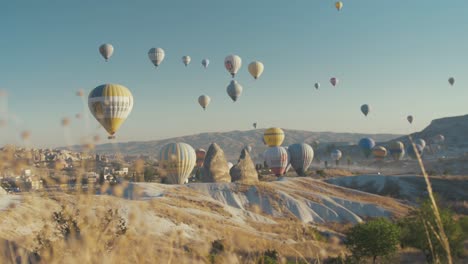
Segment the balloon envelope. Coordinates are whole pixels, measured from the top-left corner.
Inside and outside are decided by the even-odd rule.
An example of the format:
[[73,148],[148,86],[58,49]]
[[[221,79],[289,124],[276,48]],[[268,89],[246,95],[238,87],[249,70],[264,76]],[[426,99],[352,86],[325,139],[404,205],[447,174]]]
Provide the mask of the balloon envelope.
[[424,139],[419,139],[421,138],[415,140],[415,144],[419,145],[424,149],[426,145],[426,143]]
[[[406,150],[408,155],[409,156],[414,159],[416,159],[415,149],[414,149],[412,144],[408,145],[408,146]],[[423,154],[423,149],[421,145],[415,145],[416,149],[416,150],[419,154],[421,157]]]
[[248,69],[249,73],[255,78],[253,79],[258,79],[263,72],[264,71],[264,67],[263,63],[258,61],[254,61],[249,64]]
[[344,4],[340,1],[339,1],[335,3],[335,6],[338,11],[340,11],[342,9],[343,5]]
[[320,85],[320,83],[315,83],[314,86],[316,89],[319,89]]
[[284,174],[289,163],[289,158],[288,151],[283,147],[276,146],[274,147],[270,147],[265,151],[263,155],[266,162],[268,166],[276,176],[280,176]]
[[334,77],[333,76],[330,80],[330,83],[334,86],[336,86],[338,83],[338,79]]
[[109,59],[112,55],[114,51],[114,49],[112,45],[110,44],[103,44],[99,47],[99,51],[102,56],[103,56],[106,61],[110,60]]
[[283,142],[285,137],[284,131],[280,128],[270,128],[266,130],[265,130],[263,138],[265,143],[270,147],[276,146],[280,146]]
[[407,116],[407,120],[411,125],[413,121],[413,116],[412,115],[408,115],[410,116]]
[[151,61],[154,65],[156,67],[158,67],[162,62],[164,60],[165,54],[164,50],[161,48],[151,48],[148,52],[148,56]]
[[205,110],[206,108],[209,104],[211,102],[211,98],[209,96],[205,95],[201,95],[200,97],[199,95],[198,101],[201,107]]
[[448,80],[448,82],[451,83],[449,84],[453,86],[455,81],[456,80],[452,77],[451,76]]
[[403,157],[405,153],[404,144],[400,141],[395,141],[390,144],[389,149],[390,154],[394,160],[401,160]]
[[290,155],[291,165],[299,176],[305,176],[307,171],[310,166],[312,162],[314,157],[314,153],[313,149],[310,145],[303,143],[293,144],[288,147],[288,150]]
[[231,99],[235,102],[239,98],[242,93],[243,89],[241,85],[235,80],[232,80],[227,87],[227,92]]
[[361,106],[361,112],[366,116],[367,116],[370,110],[370,109],[369,105],[365,104]]
[[332,151],[330,155],[332,159],[332,160],[337,161],[339,161],[340,160],[342,156],[342,152],[340,150],[336,149]]
[[224,63],[226,70],[230,73],[233,78],[241,67],[242,63],[242,61],[240,57],[236,55],[230,55],[225,58]]
[[191,61],[191,57],[189,56],[183,56],[182,59],[182,61],[186,67]]
[[372,153],[374,156],[376,160],[383,160],[387,155],[387,149],[382,146],[377,146],[373,148]]
[[202,62],[203,67],[206,69],[207,68],[209,64],[209,60],[207,59],[203,59]]
[[91,91],[88,97],[88,105],[92,114],[100,124],[104,127],[111,137],[113,136],[124,122],[132,110],[133,106],[133,97],[129,89],[119,84],[104,84],[97,87]]
[[160,154],[160,163],[162,168],[166,173],[168,182],[172,184],[184,184],[188,178],[194,167],[196,163],[196,154],[194,149],[189,145],[185,143],[170,143],[161,148]]
[[372,139],[367,137],[361,139],[358,144],[361,149],[363,152],[366,158],[368,158],[372,152],[372,150],[375,146],[375,141]]
[[204,161],[206,154],[206,150],[205,150],[201,148],[200,148],[196,150],[196,164],[198,168],[199,166],[199,168],[203,166]]

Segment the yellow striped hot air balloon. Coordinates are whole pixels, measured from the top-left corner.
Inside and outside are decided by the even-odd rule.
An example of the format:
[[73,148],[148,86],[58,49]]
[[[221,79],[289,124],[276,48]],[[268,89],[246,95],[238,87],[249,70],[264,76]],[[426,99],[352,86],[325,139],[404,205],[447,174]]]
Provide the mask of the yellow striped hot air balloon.
[[276,146],[280,146],[283,142],[285,137],[284,131],[280,128],[268,128],[264,133],[264,142],[270,147]]
[[340,1],[337,1],[335,4],[336,9],[339,11],[342,9],[343,5],[344,4]]
[[129,89],[119,84],[104,84],[97,87],[91,91],[88,97],[88,105],[91,112],[96,119],[106,130],[110,134],[109,139],[115,138],[114,135],[129,115],[133,107],[133,97]]
[[374,156],[376,160],[382,160],[387,156],[387,152],[386,148],[385,148],[381,146],[377,146],[373,148],[372,153]]
[[185,143],[169,143],[163,147],[160,151],[160,164],[163,169],[167,174],[167,178],[169,183],[174,184],[184,184],[190,175],[196,164],[197,157],[194,149],[189,145]]

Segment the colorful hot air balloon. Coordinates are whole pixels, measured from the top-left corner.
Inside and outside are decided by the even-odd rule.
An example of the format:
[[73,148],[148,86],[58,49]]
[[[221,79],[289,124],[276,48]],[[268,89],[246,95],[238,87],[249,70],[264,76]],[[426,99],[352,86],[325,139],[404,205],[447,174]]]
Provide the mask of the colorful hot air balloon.
[[242,93],[243,88],[242,87],[236,80],[232,80],[227,87],[227,92],[233,101],[235,103]]
[[330,80],[330,83],[334,86],[336,86],[338,83],[339,82],[337,78],[336,77],[332,77]]
[[255,78],[253,79],[258,79],[263,72],[264,71],[264,67],[263,63],[258,61],[254,61],[249,64],[248,69],[249,73]]
[[201,63],[205,69],[207,68],[209,64],[209,60],[207,59],[203,59]]
[[280,128],[270,128],[266,130],[265,130],[263,138],[265,143],[270,147],[276,146],[280,146],[284,140],[285,136],[284,131]]
[[337,1],[335,4],[336,9],[339,11],[342,9],[343,5],[344,4],[340,1]]
[[294,144],[290,145],[288,149],[290,156],[291,164],[294,169],[299,176],[306,176],[306,172],[311,164],[314,157],[314,153],[313,149],[310,145],[303,143],[299,143],[301,144]]
[[189,145],[185,143],[169,143],[163,147],[160,151],[160,164],[162,168],[166,173],[167,177],[169,183],[174,184],[184,184],[190,175],[196,163],[196,154],[194,149]]
[[201,95],[200,97],[199,95],[198,101],[201,106],[205,111],[206,109],[206,108],[209,104],[211,100],[211,98],[209,96],[205,95]]
[[203,165],[206,154],[206,150],[205,150],[201,148],[200,148],[196,150],[196,164],[198,168],[201,168]]
[[405,153],[404,144],[400,141],[395,141],[390,144],[389,149],[390,154],[393,158],[393,159],[397,161],[402,159]]
[[241,67],[242,63],[242,61],[240,57],[236,55],[230,55],[225,58],[224,63],[226,70],[231,74],[233,78]]
[[[407,152],[408,156],[409,156],[414,159],[416,159],[415,149],[414,149],[412,144],[409,144],[407,148]],[[423,154],[423,149],[421,145],[415,145],[416,149],[420,156],[424,155]]]
[[319,89],[320,85],[321,84],[317,82],[317,83],[314,84],[314,87],[317,89]]
[[407,120],[411,125],[413,121],[413,116],[412,115],[408,115],[407,118]]
[[424,149],[426,145],[426,143],[424,139],[419,139],[421,138],[415,140],[415,144],[419,145]]
[[342,152],[340,150],[336,149],[332,151],[330,155],[332,159],[333,160],[337,162],[338,164],[338,162],[342,157]]
[[99,51],[100,53],[104,58],[106,62],[109,60],[113,53],[114,49],[112,45],[110,44],[103,44],[99,47]]
[[448,80],[448,81],[452,87],[454,85],[455,79],[452,77],[451,76]]
[[114,135],[129,115],[133,107],[133,97],[129,89],[119,84],[104,84],[97,87],[91,91],[88,97],[88,105],[91,112],[96,119],[106,130],[110,134],[109,139],[115,138]]
[[370,110],[370,108],[368,104],[365,104],[361,106],[361,112],[366,116],[367,116]]
[[284,174],[289,163],[289,158],[288,151],[283,147],[276,146],[268,148],[264,153],[263,156],[268,166],[271,170],[276,176],[280,176]]
[[380,161],[384,159],[387,155],[387,149],[382,146],[377,146],[372,149],[372,153],[375,158],[375,159]]
[[191,61],[191,57],[186,55],[187,56],[183,56],[182,59],[182,61],[186,67]]
[[375,142],[373,139],[369,138],[362,138],[359,142],[358,144],[361,149],[363,152],[366,158],[368,158],[372,152],[372,150],[375,146]]
[[161,48],[151,48],[148,52],[148,56],[151,61],[154,65],[156,67],[158,67],[162,62],[164,60],[165,54],[164,50]]

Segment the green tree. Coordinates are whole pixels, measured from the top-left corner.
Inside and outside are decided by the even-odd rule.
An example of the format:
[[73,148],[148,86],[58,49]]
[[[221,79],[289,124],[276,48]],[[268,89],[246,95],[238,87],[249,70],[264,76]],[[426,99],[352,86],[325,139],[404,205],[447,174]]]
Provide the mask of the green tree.
[[400,230],[397,225],[384,218],[378,218],[365,223],[359,224],[348,230],[345,243],[347,247],[356,259],[360,260],[365,257],[372,257],[374,264],[378,256],[385,257],[390,255],[396,251],[398,247],[400,235]]
[[[401,228],[401,243],[402,247],[410,246],[422,250],[425,255],[427,262],[431,263],[436,261],[438,259],[443,262],[447,259],[446,251],[439,239],[439,233],[433,209],[429,200],[422,202],[420,207],[412,211],[404,218],[399,221],[399,225]],[[452,256],[455,257],[463,253],[463,242],[467,235],[463,232],[462,225],[454,219],[453,213],[448,208],[444,208],[439,206],[439,210],[444,230],[447,236]]]
[[155,172],[154,168],[151,166],[146,166],[144,170],[144,181],[147,182],[151,182],[155,180],[156,179]]

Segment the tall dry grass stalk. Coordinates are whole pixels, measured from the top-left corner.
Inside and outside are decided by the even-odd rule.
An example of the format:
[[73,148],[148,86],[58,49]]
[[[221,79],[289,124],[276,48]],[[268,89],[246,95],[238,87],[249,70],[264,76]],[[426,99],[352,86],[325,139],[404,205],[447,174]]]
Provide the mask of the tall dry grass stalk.
[[448,238],[445,232],[438,207],[434,196],[431,183],[428,175],[426,172],[424,164],[413,140],[411,135],[408,135],[409,139],[411,143],[417,159],[420,168],[425,180],[428,193],[431,203],[432,208],[434,213],[439,234],[433,229],[434,234],[438,237],[440,237],[440,242],[446,252],[447,258],[447,264],[453,264]]

